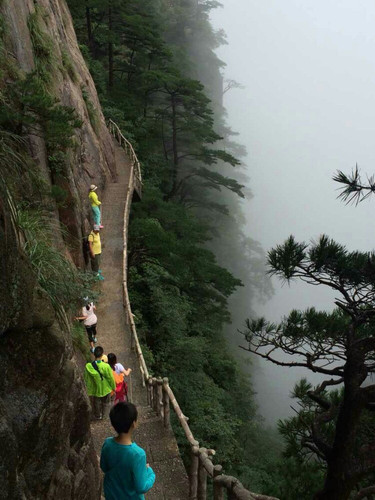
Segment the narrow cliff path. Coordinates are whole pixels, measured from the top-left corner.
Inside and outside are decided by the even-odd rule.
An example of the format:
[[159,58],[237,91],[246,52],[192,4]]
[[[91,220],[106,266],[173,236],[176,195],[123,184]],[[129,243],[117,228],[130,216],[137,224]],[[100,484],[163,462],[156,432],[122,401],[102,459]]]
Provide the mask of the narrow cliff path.
[[[116,144],[116,163],[118,178],[116,183],[108,183],[102,200],[103,206],[103,222],[104,228],[101,233],[102,245],[102,260],[101,267],[104,280],[101,287],[102,293],[98,307],[98,344],[103,347],[105,353],[114,352],[119,360],[126,368],[130,367],[134,370],[131,375],[131,384],[128,377],[129,397],[132,393],[132,402],[137,405],[140,414],[139,427],[134,436],[135,441],[146,450],[148,461],[156,473],[156,481],[154,487],[146,496],[147,500],[188,500],[188,480],[173,433],[165,429],[160,418],[147,405],[147,398],[146,391],[142,386],[140,373],[136,357],[130,348],[130,331],[127,324],[122,295],[123,224],[124,206],[129,179],[130,167],[129,162],[123,150]],[[105,438],[115,434],[109,421],[92,421],[92,430],[96,452],[100,456],[101,447]]]

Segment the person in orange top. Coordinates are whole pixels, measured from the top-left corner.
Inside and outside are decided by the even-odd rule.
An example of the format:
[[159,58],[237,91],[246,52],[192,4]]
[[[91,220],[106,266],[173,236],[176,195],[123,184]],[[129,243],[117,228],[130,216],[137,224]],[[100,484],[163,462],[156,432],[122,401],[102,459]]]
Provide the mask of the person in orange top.
[[113,353],[108,353],[108,364],[111,366],[116,384],[116,388],[112,395],[114,405],[121,401],[122,402],[127,400],[127,384],[124,379],[124,376],[129,376],[132,370],[131,368],[125,369],[121,363],[117,363],[117,356]]

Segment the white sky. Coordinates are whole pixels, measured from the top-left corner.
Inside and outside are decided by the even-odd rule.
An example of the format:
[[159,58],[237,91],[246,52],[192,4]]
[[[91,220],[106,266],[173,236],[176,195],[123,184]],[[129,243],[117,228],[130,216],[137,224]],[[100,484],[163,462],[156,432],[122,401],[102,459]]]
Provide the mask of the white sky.
[[[375,237],[374,225],[375,196],[357,207],[345,205],[336,198],[338,185],[330,179],[337,169],[349,173],[357,161],[363,173],[375,173],[375,1],[364,0],[220,0],[224,7],[213,12],[212,21],[216,28],[224,28],[229,43],[218,50],[218,55],[226,62],[225,77],[236,80],[245,86],[245,90],[233,90],[225,94],[225,105],[229,114],[228,121],[232,128],[240,133],[239,141],[248,148],[248,170],[254,197],[246,206],[249,235],[260,242],[266,251],[293,233],[299,240],[309,240],[325,233],[352,249],[373,250]],[[263,363],[255,371],[255,388],[266,396],[259,401],[261,410],[270,420],[290,413],[287,395],[293,382],[302,375],[291,370],[281,370]],[[275,281],[276,295],[263,307],[259,305],[259,314],[276,321],[291,309],[312,306],[328,309],[332,307],[331,295],[320,289],[303,286],[282,287]],[[275,415],[275,402],[279,406]]]

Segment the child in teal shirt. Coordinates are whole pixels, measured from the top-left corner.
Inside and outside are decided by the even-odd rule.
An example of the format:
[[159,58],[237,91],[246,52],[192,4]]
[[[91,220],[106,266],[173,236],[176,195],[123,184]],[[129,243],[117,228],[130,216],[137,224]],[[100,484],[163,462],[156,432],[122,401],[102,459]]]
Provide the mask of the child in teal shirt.
[[155,474],[151,467],[146,463],[146,456],[145,451],[132,441],[132,434],[137,425],[137,419],[138,415],[136,407],[132,403],[120,402],[110,410],[110,417],[111,423],[118,434],[116,438],[111,437],[106,439],[102,447],[100,463],[101,468],[105,475],[104,480],[104,492],[106,500],[144,500],[144,493],[151,489],[155,481]]

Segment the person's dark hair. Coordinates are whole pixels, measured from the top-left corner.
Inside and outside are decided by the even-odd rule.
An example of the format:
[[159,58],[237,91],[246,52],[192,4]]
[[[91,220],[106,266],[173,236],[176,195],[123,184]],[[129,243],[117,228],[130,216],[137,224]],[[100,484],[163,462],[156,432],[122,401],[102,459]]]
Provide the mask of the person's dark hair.
[[138,415],[137,407],[133,404],[128,402],[120,402],[113,406],[109,414],[110,418],[111,424],[118,434],[123,433],[128,433],[133,423],[133,422],[137,421]]
[[88,304],[90,303],[86,304],[85,308],[86,306],[86,310],[90,310],[90,304]]
[[117,358],[115,354],[113,353],[109,353],[108,356],[108,364],[111,366],[112,370],[115,370],[115,365],[117,362]]
[[101,358],[104,352],[104,350],[101,346],[97,346],[96,348],[95,346],[94,353],[94,357],[97,358]]

